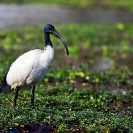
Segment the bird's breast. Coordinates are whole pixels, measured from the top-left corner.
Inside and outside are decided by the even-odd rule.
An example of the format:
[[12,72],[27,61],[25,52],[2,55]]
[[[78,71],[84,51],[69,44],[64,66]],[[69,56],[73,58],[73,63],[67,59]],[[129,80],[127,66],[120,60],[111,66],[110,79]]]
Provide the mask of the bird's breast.
[[44,69],[35,68],[34,69],[31,73],[27,79],[26,83],[27,81],[27,84],[35,84],[41,82],[41,81],[44,77],[47,71],[47,69],[42,68]]
[[48,47],[45,47],[43,52],[40,56],[40,65],[44,68],[48,68],[48,67],[50,64],[54,56],[54,49],[50,46],[46,46]]
[[32,71],[27,80],[27,84],[36,83],[40,82],[44,77],[52,60],[54,56],[54,52],[53,47],[52,49],[50,45],[49,47],[46,47],[45,49],[41,54],[38,60],[36,60],[35,64]]

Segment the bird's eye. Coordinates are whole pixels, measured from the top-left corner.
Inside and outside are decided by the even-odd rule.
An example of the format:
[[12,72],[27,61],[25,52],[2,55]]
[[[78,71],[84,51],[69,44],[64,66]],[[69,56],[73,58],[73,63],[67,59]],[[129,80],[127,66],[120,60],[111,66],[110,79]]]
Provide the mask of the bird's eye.
[[49,32],[53,31],[53,28],[52,27],[48,27],[47,30],[47,32]]
[[55,29],[51,27],[50,26],[50,30],[53,31]]

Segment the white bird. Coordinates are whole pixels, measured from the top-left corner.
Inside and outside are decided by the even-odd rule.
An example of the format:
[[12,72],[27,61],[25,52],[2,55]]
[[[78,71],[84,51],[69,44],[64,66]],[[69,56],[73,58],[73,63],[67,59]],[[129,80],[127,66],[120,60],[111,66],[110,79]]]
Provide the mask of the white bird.
[[10,86],[12,90],[13,89],[16,90],[14,100],[14,108],[16,105],[16,101],[18,97],[18,93],[20,88],[23,86],[32,85],[31,101],[31,105],[34,106],[34,95],[35,87],[44,77],[52,60],[54,56],[54,51],[51,40],[50,39],[50,34],[53,34],[56,38],[60,39],[65,47],[68,56],[69,54],[69,52],[66,43],[54,27],[53,25],[49,24],[47,24],[44,28],[45,45],[46,45],[43,50],[39,49],[32,50],[27,52],[23,54],[13,62],[8,71],[2,82],[0,89],[1,93],[6,87],[6,86]]

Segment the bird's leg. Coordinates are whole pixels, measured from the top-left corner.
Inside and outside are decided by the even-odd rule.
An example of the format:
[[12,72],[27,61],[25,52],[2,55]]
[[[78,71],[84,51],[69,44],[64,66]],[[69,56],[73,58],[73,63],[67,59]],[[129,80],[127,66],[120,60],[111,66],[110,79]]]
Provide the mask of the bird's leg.
[[19,86],[18,88],[17,86],[14,98],[14,105],[12,106],[16,107],[16,101],[18,97],[19,90]]
[[33,84],[31,94],[31,106],[34,107],[34,98],[35,86]]

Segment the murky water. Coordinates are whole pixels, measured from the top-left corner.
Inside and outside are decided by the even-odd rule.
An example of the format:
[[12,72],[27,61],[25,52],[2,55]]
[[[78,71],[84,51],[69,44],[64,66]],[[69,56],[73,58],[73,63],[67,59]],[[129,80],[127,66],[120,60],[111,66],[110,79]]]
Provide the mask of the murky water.
[[101,24],[110,23],[133,23],[133,12],[129,12],[120,10],[108,9],[91,8],[85,9],[76,9],[63,7],[53,6],[46,6],[26,5],[12,5],[0,4],[0,29],[5,29],[23,26],[30,25],[37,25],[41,23],[94,23]]

